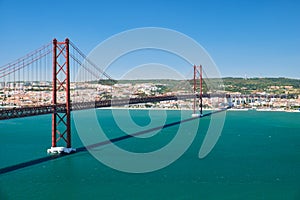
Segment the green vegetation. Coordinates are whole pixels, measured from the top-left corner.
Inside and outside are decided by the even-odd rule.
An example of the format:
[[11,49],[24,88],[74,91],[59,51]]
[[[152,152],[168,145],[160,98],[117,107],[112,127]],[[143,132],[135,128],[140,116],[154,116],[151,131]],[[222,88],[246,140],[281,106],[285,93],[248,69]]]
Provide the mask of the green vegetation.
[[[248,94],[260,92],[263,92],[271,94],[286,94],[290,98],[294,98],[298,95],[300,95],[300,79],[292,79],[280,77],[278,78],[247,78],[249,79],[240,78],[226,77],[221,80],[216,78],[204,79],[203,84],[203,92],[205,93],[209,90],[211,93],[215,90],[224,90],[228,92],[239,92],[243,94]],[[156,80],[121,80],[117,83],[123,84],[128,83],[135,84],[148,83],[152,83],[159,87],[161,87],[163,92],[180,91],[178,90],[192,91],[193,87],[193,80],[184,81],[182,80],[174,80],[166,79]],[[196,84],[197,86],[197,90],[199,90],[199,79]],[[207,85],[213,86],[208,89]]]
[[[204,78],[203,81],[203,93],[211,92],[223,90],[231,93],[238,92],[242,94],[260,93],[264,92],[270,94],[286,94],[290,98],[296,98],[300,93],[300,79],[293,79],[280,77],[278,78],[246,78],[248,79],[240,78],[227,77],[222,79],[212,78],[208,79]],[[106,80],[92,81],[88,83],[99,83],[103,85],[124,84],[133,84],[131,85],[146,83],[153,84],[159,88],[158,93],[163,94],[169,92],[176,92],[180,91],[191,92],[193,91],[193,80],[182,80],[160,79],[149,79],[145,80]],[[197,87],[197,91],[199,91],[199,79],[196,83]],[[207,85],[211,86],[208,89]]]
[[245,94],[249,94],[255,92],[263,92],[275,94],[300,94],[300,79],[278,78],[251,78],[247,79],[239,78],[223,78],[223,82],[225,87],[225,90],[231,92],[239,92]]
[[102,79],[98,81],[99,84],[106,85],[113,85],[117,83],[118,81],[110,79]]

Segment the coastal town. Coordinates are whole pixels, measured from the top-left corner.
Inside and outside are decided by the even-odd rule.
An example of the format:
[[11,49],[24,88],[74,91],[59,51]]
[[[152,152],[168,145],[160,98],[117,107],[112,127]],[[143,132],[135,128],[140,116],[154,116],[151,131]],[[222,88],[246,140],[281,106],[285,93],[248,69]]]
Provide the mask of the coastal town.
[[[154,96],[192,94],[192,86],[187,82],[173,81],[169,83],[165,81],[145,81],[123,81],[110,85],[101,84],[97,82],[82,82],[70,84],[71,96],[71,102],[77,102],[96,101],[107,100],[149,97]],[[216,91],[217,93],[230,95],[230,98],[221,98],[217,97],[207,98],[205,97],[202,104],[204,109],[213,109],[230,106],[234,110],[253,110],[276,111],[288,111],[295,112],[299,111],[300,105],[300,89],[290,85],[269,85],[262,91],[260,90],[243,93],[239,91],[230,91],[222,90]],[[45,81],[34,82],[0,83],[0,103],[1,109],[20,107],[51,105],[52,95],[52,83]],[[128,105],[123,106],[126,108],[146,108],[169,109],[193,109],[193,99],[187,99],[174,101],[176,100],[156,102]],[[62,89],[58,94],[58,103],[63,103],[65,98],[65,93]],[[223,88],[232,88],[232,85],[226,84]],[[246,91],[246,86],[239,89]],[[180,87],[174,87],[175,84],[182,86]]]

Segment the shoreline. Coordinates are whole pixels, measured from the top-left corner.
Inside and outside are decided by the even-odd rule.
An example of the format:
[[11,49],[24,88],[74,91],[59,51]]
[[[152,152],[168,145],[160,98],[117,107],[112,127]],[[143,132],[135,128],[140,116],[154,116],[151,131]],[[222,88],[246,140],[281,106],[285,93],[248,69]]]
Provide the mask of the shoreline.
[[[141,108],[123,107],[105,107],[101,108],[95,108],[100,110],[102,109],[106,110],[107,109],[112,109],[129,110],[168,110],[181,111],[179,110],[186,111],[193,111],[192,109],[188,109],[170,108]],[[232,109],[227,109],[227,111],[240,112],[248,112],[246,111],[255,112],[291,112],[296,113],[300,112],[299,110],[291,110],[273,109],[247,109],[247,108],[242,109],[230,108]],[[203,111],[210,111],[219,110],[221,109],[203,109]]]

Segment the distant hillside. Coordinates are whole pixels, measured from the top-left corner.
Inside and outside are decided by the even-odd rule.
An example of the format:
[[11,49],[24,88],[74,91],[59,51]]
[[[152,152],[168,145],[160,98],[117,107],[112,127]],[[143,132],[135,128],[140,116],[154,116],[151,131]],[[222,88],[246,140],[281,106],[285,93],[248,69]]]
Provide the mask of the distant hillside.
[[250,78],[246,79],[242,78],[238,78],[226,77],[227,78],[223,78],[223,82],[227,85],[228,84],[232,84],[244,86],[249,85],[256,87],[263,88],[269,86],[292,86],[295,88],[300,88],[300,79],[279,78]]
[[[285,85],[290,85],[296,88],[300,88],[300,77],[299,79],[281,78],[283,77],[277,78],[246,78],[248,79],[240,78],[230,77],[221,78],[225,84],[245,84],[264,85],[270,86],[275,85],[280,85],[278,86]],[[165,84],[172,83],[180,81],[180,80],[160,79],[151,79],[147,80],[120,80],[117,82],[122,83],[145,83],[152,82],[161,83]],[[214,78],[210,79],[213,80],[213,79]]]
[[[246,79],[240,78],[236,78],[226,77],[228,78],[223,78],[223,81],[225,86],[225,90],[228,91],[237,91],[243,93],[249,93],[255,91],[267,92],[278,93],[284,93],[288,90],[290,90],[290,93],[298,93],[299,95],[300,85],[300,79],[278,78],[252,78]],[[292,90],[287,87],[283,87],[285,86],[292,86]]]
[[[222,78],[223,86],[220,86],[219,89],[224,89],[229,92],[240,92],[244,94],[249,94],[255,92],[263,92],[275,94],[300,94],[300,79],[280,78],[250,78],[246,79],[242,78],[224,77],[226,78]],[[152,79],[154,80],[121,80],[117,83],[129,83],[133,84],[142,83],[146,83],[163,84],[170,88],[171,91],[182,90],[189,88],[190,89],[193,84],[193,80],[184,81],[180,80],[172,80],[162,79],[158,80]],[[213,83],[215,82],[219,82],[220,79],[210,78],[209,82]],[[203,88],[204,92],[208,91],[204,80]],[[286,86],[293,86],[291,87],[284,87]],[[196,83],[199,85],[199,82]]]

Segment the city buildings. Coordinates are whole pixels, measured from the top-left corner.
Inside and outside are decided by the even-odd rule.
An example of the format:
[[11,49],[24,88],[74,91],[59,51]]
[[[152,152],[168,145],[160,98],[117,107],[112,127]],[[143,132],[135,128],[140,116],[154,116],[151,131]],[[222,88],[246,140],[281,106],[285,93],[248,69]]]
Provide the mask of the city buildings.
[[[126,98],[136,98],[152,96],[167,95],[189,94],[191,90],[178,89],[170,88],[168,84],[156,83],[148,81],[143,82],[123,83],[118,83],[111,86],[97,83],[85,82],[71,83],[70,87],[71,91],[71,102],[77,102],[96,101]],[[217,91],[223,93],[230,94],[230,100],[222,98],[203,98],[203,109],[213,109],[230,105],[237,109],[253,109],[286,110],[299,110],[300,106],[300,95],[288,96],[289,92],[295,92],[295,88],[291,86],[271,86],[267,88],[267,92],[255,91],[250,94],[243,94],[240,92],[235,92]],[[25,82],[9,83],[0,82],[0,104],[1,108],[22,107],[28,106],[49,105],[51,104],[52,94],[52,82]],[[128,105],[124,107],[139,108],[149,108],[172,109],[193,109],[193,99],[187,99],[189,100],[168,101],[151,103],[147,103],[135,105]],[[58,103],[63,103],[65,99],[65,91],[61,90],[58,93]],[[274,91],[277,91],[282,89],[286,92],[282,94],[274,94]]]

